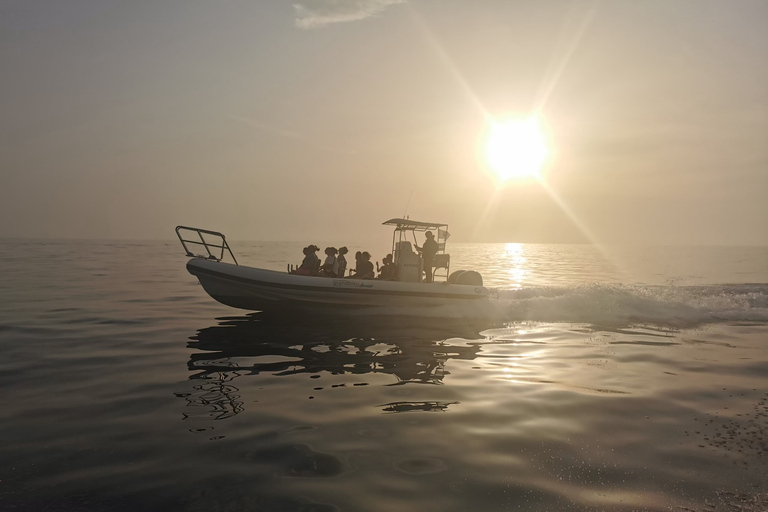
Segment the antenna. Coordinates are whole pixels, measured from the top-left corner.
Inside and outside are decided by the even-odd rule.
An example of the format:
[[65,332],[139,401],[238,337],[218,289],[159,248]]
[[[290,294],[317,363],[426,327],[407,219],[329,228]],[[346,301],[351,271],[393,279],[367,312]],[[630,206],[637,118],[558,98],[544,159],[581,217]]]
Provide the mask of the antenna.
[[406,206],[404,213],[402,217],[404,220],[406,217],[406,216],[410,203],[413,193],[413,189],[412,189],[407,203]]

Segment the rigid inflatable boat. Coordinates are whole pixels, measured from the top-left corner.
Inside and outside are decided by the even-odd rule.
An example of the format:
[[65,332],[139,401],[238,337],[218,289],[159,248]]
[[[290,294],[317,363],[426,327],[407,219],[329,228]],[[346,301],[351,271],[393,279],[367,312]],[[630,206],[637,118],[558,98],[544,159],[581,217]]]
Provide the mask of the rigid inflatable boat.
[[[358,279],[351,277],[325,277],[293,274],[289,266],[287,273],[239,265],[223,234],[219,232],[184,226],[176,226],[176,232],[189,259],[186,269],[198,279],[205,291],[218,302],[232,307],[257,311],[281,310],[297,306],[334,306],[367,307],[377,306],[414,307],[432,307],[450,304],[465,304],[486,298],[489,292],[482,284],[482,277],[475,271],[457,271],[450,274],[450,257],[445,251],[445,243],[448,237],[447,225],[415,221],[408,219],[390,219],[384,225],[394,226],[393,252],[396,280]],[[438,231],[438,251],[430,263],[435,274],[435,282],[424,282],[424,260],[413,250],[409,235],[418,249],[416,236],[430,230]],[[190,246],[202,246],[207,254],[196,255],[190,250]],[[231,258],[232,263],[223,261],[226,257]]]

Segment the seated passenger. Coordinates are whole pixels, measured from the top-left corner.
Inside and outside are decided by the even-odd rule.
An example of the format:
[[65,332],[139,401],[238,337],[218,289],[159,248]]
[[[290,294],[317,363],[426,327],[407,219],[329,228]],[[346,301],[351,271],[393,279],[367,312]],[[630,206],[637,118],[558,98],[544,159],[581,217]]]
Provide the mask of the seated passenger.
[[323,265],[320,270],[320,275],[326,277],[337,277],[339,268],[338,261],[336,255],[338,252],[336,248],[332,247],[327,247],[324,252],[327,256]]
[[383,260],[383,265],[380,269],[378,279],[383,280],[396,280],[396,268],[393,262],[392,254],[388,254]]
[[352,277],[356,278],[357,276],[358,269],[362,268],[361,265],[362,257],[362,253],[361,251],[357,251],[355,255],[355,258],[356,264],[355,268],[350,270],[355,273],[353,274],[352,274],[348,277]]
[[320,260],[315,253],[321,249],[315,245],[311,245],[301,250],[304,254],[304,259],[299,267],[292,273],[307,276],[312,276],[317,275],[317,269],[320,264]]
[[304,258],[301,263],[295,270],[291,270],[291,274],[294,274],[302,276],[312,276],[312,270],[311,266],[309,262],[309,247],[305,247],[300,251],[304,254]]
[[375,279],[374,267],[370,260],[371,256],[368,252],[362,252],[360,260],[358,260],[355,277],[359,279]]
[[347,265],[347,261],[345,256],[348,252],[348,247],[344,246],[339,249],[339,254],[337,258],[338,262],[338,277],[344,277],[346,272]]

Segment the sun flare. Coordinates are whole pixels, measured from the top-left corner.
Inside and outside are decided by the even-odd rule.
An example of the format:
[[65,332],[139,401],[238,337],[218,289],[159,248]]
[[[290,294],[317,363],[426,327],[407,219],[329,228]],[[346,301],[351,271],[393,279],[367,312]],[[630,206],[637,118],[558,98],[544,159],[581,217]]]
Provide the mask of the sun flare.
[[540,179],[540,172],[548,153],[543,133],[536,119],[532,118],[524,120],[512,120],[501,122],[494,122],[491,127],[485,145],[485,155],[488,163],[495,172],[499,181],[503,183],[511,179],[530,178]]

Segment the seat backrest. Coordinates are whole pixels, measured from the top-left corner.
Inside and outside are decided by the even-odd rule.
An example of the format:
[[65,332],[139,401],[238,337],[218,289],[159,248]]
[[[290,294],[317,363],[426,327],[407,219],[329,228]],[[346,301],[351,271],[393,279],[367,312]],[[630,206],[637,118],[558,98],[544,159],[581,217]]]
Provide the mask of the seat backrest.
[[[397,268],[397,280],[404,282],[420,282],[422,270],[422,260],[417,253],[408,250],[396,250],[395,256],[395,260]],[[408,244],[407,248],[410,249],[410,243],[406,242],[400,242]]]
[[435,268],[448,268],[450,261],[450,254],[435,254],[432,260],[432,266]]
[[396,243],[395,251],[399,252],[408,253],[412,253],[413,251],[412,246],[410,241],[400,241]]

